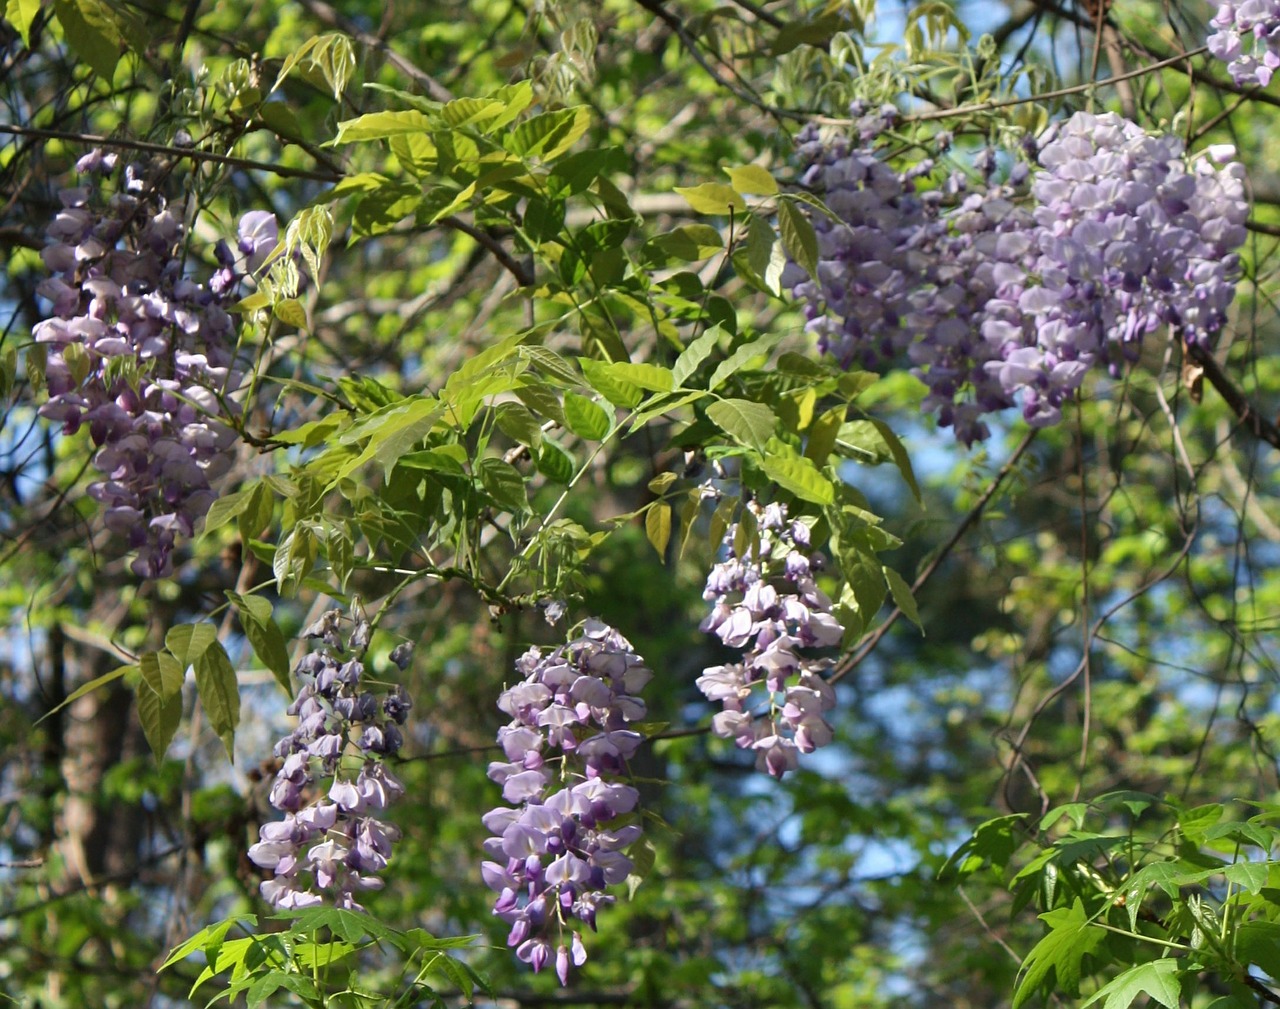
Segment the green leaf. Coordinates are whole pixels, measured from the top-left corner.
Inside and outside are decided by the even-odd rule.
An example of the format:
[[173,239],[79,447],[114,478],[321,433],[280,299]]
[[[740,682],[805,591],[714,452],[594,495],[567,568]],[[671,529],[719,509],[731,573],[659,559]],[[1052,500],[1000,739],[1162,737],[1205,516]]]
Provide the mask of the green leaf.
[[687,345],[675,362],[672,369],[673,381],[677,388],[683,387],[686,381],[696,372],[698,368],[711,354],[725,332],[718,324],[706,330]]
[[770,479],[799,498],[824,506],[835,502],[835,491],[833,485],[814,465],[812,461],[804,457],[775,454],[767,454],[762,461],[762,469]]
[[527,494],[522,476],[514,466],[500,459],[494,458],[481,459],[478,466],[482,484],[487,493],[501,506],[514,513],[526,512],[529,507]]
[[1019,847],[1022,839],[1018,829],[1024,819],[1023,814],[1010,814],[986,821],[977,827],[974,832],[948,859],[938,874],[939,881],[948,881],[969,876],[988,864],[1003,870]]
[[175,697],[180,697],[185,677],[185,667],[172,655],[167,652],[147,652],[140,657],[139,664],[141,683],[166,700]]
[[165,639],[165,645],[184,670],[191,665],[217,641],[217,631],[213,624],[206,622],[196,624],[188,624],[176,625],[167,632]]
[[524,121],[504,136],[504,145],[507,150],[523,158],[539,157],[544,161],[551,161],[567,151],[586,131],[590,123],[590,110],[584,106],[571,109],[565,109],[542,113]]
[[201,654],[194,662],[196,686],[205,711],[215,732],[224,744],[229,760],[234,760],[234,732],[239,723],[240,703],[236,673],[221,643],[215,641],[213,645]]
[[124,40],[120,25],[109,6],[99,0],[54,0],[54,12],[63,29],[68,44],[77,55],[108,83],[112,80],[116,66],[119,61]]
[[[707,388],[714,391],[734,374],[759,358],[765,358],[782,337],[781,332],[763,336],[753,341],[740,345],[723,361],[715,368]],[[759,363],[763,365],[763,360]]]
[[923,630],[915,600],[910,587],[903,577],[895,570],[885,565],[882,570],[895,604],[923,634]]
[[778,184],[769,171],[761,166],[750,164],[740,167],[723,169],[729,176],[732,187],[737,193],[771,196],[778,194]]
[[666,551],[670,539],[672,528],[672,508],[667,502],[656,502],[647,510],[645,522],[646,535],[649,541],[658,553],[660,559],[665,559]]
[[746,211],[746,205],[739,194],[731,187],[720,183],[705,183],[695,187],[675,187],[674,191],[682,196],[696,213],[715,215],[728,215],[736,211]]
[[614,362],[604,365],[607,372],[618,380],[649,391],[661,393],[669,392],[675,387],[671,370],[663,366],[645,363]]
[[207,513],[205,518],[204,533],[209,534],[236,518],[248,507],[253,491],[245,490],[223,496],[214,501]]
[[209,951],[206,956],[212,956],[231,928],[244,925],[252,927],[257,925],[257,916],[250,914],[239,914],[210,925],[201,929],[188,939],[173,949],[157,970],[162,971],[198,951]]
[[812,224],[804,213],[791,202],[785,200],[778,204],[778,227],[784,244],[789,255],[811,276],[816,276],[817,272],[819,252],[817,238]]
[[1239,959],[1246,963],[1254,964],[1265,970],[1274,978],[1280,978],[1280,931],[1280,923],[1256,920],[1244,922],[1240,924],[1235,933],[1235,951]]
[[289,658],[287,641],[273,616],[273,609],[269,601],[260,596],[252,595],[244,596],[228,591],[228,596],[236,607],[246,636],[259,660],[271,671],[287,696],[292,696]]
[[41,6],[41,0],[7,0],[5,10],[5,18],[17,29],[25,47],[30,48],[30,40],[29,36],[30,28]]
[[[301,302],[296,299],[286,299],[273,305],[272,310],[273,315],[286,325],[304,331],[308,329],[308,322],[305,310]],[[367,201],[361,201],[361,208],[363,209]]]
[[609,414],[598,404],[592,400],[572,392],[566,392],[564,396],[563,409],[567,427],[575,434],[587,440],[600,441],[607,435],[612,426],[612,420]]
[[128,664],[95,678],[79,687],[66,697],[63,701],[40,717],[32,724],[37,725],[74,701],[122,677],[137,671],[139,667],[135,664]]
[[579,358],[578,361],[587,382],[593,389],[601,394],[614,406],[630,409],[638,405],[643,398],[643,392],[640,387],[617,376],[607,363],[587,358]]
[[820,467],[825,465],[835,447],[838,435],[846,414],[846,407],[841,406],[830,409],[819,416],[812,422],[808,429],[804,455]]
[[181,689],[184,677],[184,668],[170,654],[149,652],[141,656],[139,664],[141,678],[136,697],[139,716],[146,738],[157,762],[162,761],[181,721],[182,709]]
[[777,424],[777,417],[769,407],[752,401],[740,399],[726,399],[709,404],[706,410],[708,417],[718,426],[741,444],[763,453],[766,444],[775,431]]
[[653,238],[649,244],[659,249],[671,258],[689,262],[701,261],[723,251],[724,241],[719,231],[711,226],[703,224],[692,224],[676,228],[673,232]]
[[1270,863],[1244,861],[1235,863],[1224,868],[1223,875],[1238,888],[1253,894],[1257,894],[1267,885]]
[[907,451],[891,428],[883,421],[872,419],[871,422],[879,433],[890,452],[895,463],[917,502],[922,502],[922,496],[920,488],[916,480],[911,462]]
[[435,127],[432,119],[420,111],[405,110],[372,113],[338,123],[337,136],[329,143],[334,146],[343,144],[381,139],[405,134],[428,133]]
[[373,939],[389,941],[398,946],[399,933],[368,914],[335,907],[317,906],[284,912],[270,917],[276,920],[294,921],[293,932],[310,933],[326,928],[330,930],[339,938],[350,944],[356,944],[367,935]]
[[568,484],[573,477],[576,470],[576,462],[570,453],[551,438],[544,438],[541,450],[538,454],[536,464],[539,471],[549,479],[562,484]]
[[1019,1009],[1039,988],[1051,984],[1058,993],[1073,996],[1078,992],[1082,957],[1095,951],[1106,936],[1102,929],[1090,923],[1082,901],[1077,897],[1071,908],[1061,908],[1039,915],[1050,927],[1050,931],[1028,954],[1022,965],[1021,977],[1012,1002],[1013,1009]]
[[503,402],[494,407],[494,417],[499,428],[516,442],[536,449],[541,442],[542,430],[540,423],[530,410],[521,403]]
[[1081,1005],[1082,1009],[1105,997],[1104,1009],[1127,1009],[1139,994],[1147,994],[1153,1000],[1169,1009],[1179,1009],[1181,988],[1181,981],[1178,976],[1179,966],[1176,960],[1167,957],[1137,965],[1123,972],[1099,990]]

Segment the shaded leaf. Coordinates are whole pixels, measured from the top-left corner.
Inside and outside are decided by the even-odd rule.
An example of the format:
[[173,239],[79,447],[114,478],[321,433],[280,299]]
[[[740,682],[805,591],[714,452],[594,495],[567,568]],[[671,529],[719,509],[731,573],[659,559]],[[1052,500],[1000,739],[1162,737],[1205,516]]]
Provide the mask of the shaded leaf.
[[240,703],[236,673],[222,645],[215,641],[212,646],[202,653],[194,662],[195,679],[198,693],[211,725],[223,743],[229,759],[234,760],[234,732],[239,723]]

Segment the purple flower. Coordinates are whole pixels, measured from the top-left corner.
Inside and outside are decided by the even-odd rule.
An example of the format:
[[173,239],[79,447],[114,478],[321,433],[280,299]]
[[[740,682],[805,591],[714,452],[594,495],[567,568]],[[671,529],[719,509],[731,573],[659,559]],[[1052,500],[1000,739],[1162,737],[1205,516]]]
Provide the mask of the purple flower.
[[[260,884],[263,897],[276,907],[290,909],[329,901],[338,907],[359,909],[355,891],[381,888],[383,882],[375,874],[386,866],[400,831],[376,817],[405,791],[400,781],[387,769],[385,759],[398,751],[401,737],[397,725],[411,706],[401,687],[393,687],[381,701],[361,686],[366,666],[356,657],[369,640],[358,622],[355,631],[344,644],[341,612],[331,609],[307,630],[306,636],[323,639],[322,648],[303,657],[293,670],[302,685],[288,712],[299,717],[299,726],[274,748],[284,759],[270,793],[271,804],[286,813],[285,820],[261,825],[260,840],[249,849],[249,859],[276,875]],[[305,796],[318,790],[323,797],[304,805]],[[324,778],[330,779],[327,789],[314,787]],[[359,757],[347,753],[354,744]]]
[[[490,763],[489,777],[503,786],[503,799],[517,808],[497,807],[484,816],[485,827],[493,833],[484,846],[493,860],[482,862],[481,872],[487,886],[497,893],[493,913],[509,924],[508,945],[516,948],[518,958],[540,971],[554,957],[557,976],[566,985],[570,968],[586,962],[586,951],[577,932],[566,945],[565,928],[573,917],[594,930],[596,911],[614,900],[604,889],[627,878],[636,866],[621,850],[640,839],[641,826],[626,819],[638,804],[638,791],[609,778],[622,773],[644,738],[632,726],[645,716],[645,704],[637,695],[653,675],[628,642],[613,629],[595,619],[586,621],[580,636],[546,654],[534,647],[515,663],[524,680],[503,691],[497,706],[514,720],[499,730],[497,738],[508,760]],[[552,759],[562,766],[555,776],[545,766]]]
[[[713,733],[757,754],[757,766],[778,778],[798,765],[798,752],[808,753],[832,740],[833,732],[823,716],[835,706],[835,693],[820,675],[830,666],[829,660],[805,656],[799,649],[832,646],[840,642],[844,629],[831,612],[832,603],[813,580],[812,570],[822,567],[820,556],[807,554],[811,536],[805,523],[788,521],[785,507],[776,503],[763,507],[752,501],[747,506],[756,518],[760,546],[744,559],[735,556],[736,525],[727,531],[723,544],[728,556],[709,573],[703,598],[712,604],[714,618],[704,622],[703,629],[714,630],[726,644],[744,649],[742,663],[706,668],[696,682],[703,695],[724,707],[712,720]],[[759,701],[768,705],[758,718],[747,709],[762,687]]]

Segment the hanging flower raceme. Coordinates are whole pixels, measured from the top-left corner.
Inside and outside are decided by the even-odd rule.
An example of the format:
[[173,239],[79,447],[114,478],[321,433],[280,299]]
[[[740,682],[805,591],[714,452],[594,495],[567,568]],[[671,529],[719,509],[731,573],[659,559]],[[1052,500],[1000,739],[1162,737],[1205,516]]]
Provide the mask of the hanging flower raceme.
[[[386,766],[403,744],[401,729],[412,704],[399,685],[378,696],[363,683],[366,670],[361,656],[368,643],[368,625],[361,620],[346,643],[341,637],[341,611],[331,610],[303,632],[303,637],[322,639],[322,646],[304,657],[294,670],[301,687],[288,711],[299,719],[298,727],[275,746],[275,755],[283,761],[270,792],[270,804],[285,814],[283,819],[260,826],[260,840],[247,851],[251,861],[275,874],[260,885],[263,897],[276,907],[291,909],[328,903],[341,908],[360,909],[355,892],[381,888],[383,881],[376,875],[386,866],[400,831],[379,817],[405,789]],[[390,657],[402,671],[409,663],[412,652],[402,644]]]
[[597,910],[615,901],[606,889],[625,880],[636,868],[624,850],[641,836],[641,826],[632,820],[639,796],[635,788],[617,781],[644,738],[634,728],[647,711],[638,695],[653,674],[618,631],[594,619],[587,621],[580,636],[546,654],[531,648],[515,664],[523,679],[502,693],[497,706],[513,719],[497,733],[507,760],[491,763],[488,776],[502,786],[505,805],[486,813],[484,824],[493,833],[484,846],[491,859],[481,865],[485,883],[499,895],[493,911],[511,926],[507,944],[537,972],[553,960],[561,983],[566,983],[571,964],[579,967],[587,957],[576,922],[595,930]]
[[275,218],[257,211],[242,220],[238,253],[221,241],[214,250],[218,267],[205,285],[190,278],[183,267],[188,229],[167,204],[145,165],[125,165],[117,191],[108,196],[102,188],[117,173],[117,156],[95,151],[76,164],[84,184],[60,192],[62,207],[49,228],[43,259],[52,274],[37,290],[51,304],[51,315],[32,330],[35,340],[45,348],[44,376],[49,398],[39,412],[71,434],[86,426],[95,447],[94,465],[105,478],[91,485],[88,493],[106,507],[105,524],[138,553],[131,567],[139,577],[159,577],[171,572],[171,554],[178,537],[190,537],[215,498],[211,483],[228,469],[236,435],[226,416],[237,408],[228,398],[243,380],[235,360],[235,323],[227,310],[246,271],[256,268],[275,245]]
[[1206,40],[1210,53],[1228,64],[1228,71],[1235,82],[1242,86],[1267,86],[1280,64],[1280,2],[1276,0],[1244,0],[1240,2],[1219,3],[1216,15],[1209,23],[1216,31]]
[[779,778],[798,766],[798,757],[830,742],[834,734],[824,715],[835,706],[835,693],[824,677],[832,660],[808,655],[807,650],[839,645],[845,630],[832,613],[832,602],[815,583],[814,571],[823,565],[823,555],[811,552],[809,527],[802,522],[788,520],[785,506],[776,503],[763,507],[752,501],[746,506],[755,520],[758,542],[738,553],[738,525],[729,528],[723,544],[728,556],[709,573],[703,597],[714,606],[700,628],[715,633],[726,646],[744,650],[741,662],[707,668],[696,682],[707,699],[720,702],[724,709],[713,718],[712,732],[756,753],[757,767]]
[[914,172],[894,173],[868,148],[850,149],[846,140],[823,144],[807,134],[800,150],[810,163],[802,181],[821,193],[838,221],[815,217],[820,253],[817,276],[797,285],[822,348],[844,365],[885,366],[905,356],[931,392],[924,404],[966,444],[989,435],[981,416],[1021,401],[1025,419],[1040,426],[1058,422],[1062,407],[1095,365],[1117,374],[1138,358],[1145,335],[1166,325],[1189,343],[1207,345],[1222,327],[1234,295],[1247,212],[1242,168],[1223,147],[1188,162],[1178,138],[1152,136],[1120,116],[1078,113],[1043,140],[1037,156],[1042,169],[1030,180],[1031,211],[1019,208],[1012,188],[954,178],[939,188],[918,194]]

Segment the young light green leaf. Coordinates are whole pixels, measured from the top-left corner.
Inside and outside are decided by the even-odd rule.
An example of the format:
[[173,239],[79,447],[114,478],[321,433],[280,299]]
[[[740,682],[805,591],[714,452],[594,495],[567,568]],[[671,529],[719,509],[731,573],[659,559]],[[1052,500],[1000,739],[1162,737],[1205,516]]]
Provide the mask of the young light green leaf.
[[372,113],[339,123],[336,137],[329,143],[336,145],[382,139],[404,134],[429,133],[434,125],[430,117],[421,112],[413,110],[403,110]]
[[587,440],[600,441],[607,435],[612,426],[610,414],[594,401],[572,392],[565,392],[563,404],[564,414],[567,426],[576,435]]
[[194,668],[197,690],[206,713],[215,732],[224,744],[229,760],[234,760],[234,732],[239,723],[240,703],[236,673],[221,643],[216,641],[194,661]]
[[672,508],[667,502],[656,502],[647,510],[645,522],[646,535],[661,559],[665,560],[666,550],[670,539],[672,528]]
[[788,254],[811,276],[816,276],[819,252],[816,234],[812,224],[804,213],[791,202],[784,199],[778,206],[778,227]]
[[707,416],[718,426],[741,444],[761,452],[776,429],[777,417],[769,407],[752,401],[740,399],[725,399],[710,404],[707,408]]
[[41,0],[7,0],[5,10],[5,17],[18,31],[24,45],[29,49],[30,45],[29,33],[31,25],[39,11]]
[[504,145],[507,150],[523,158],[539,157],[544,161],[551,161],[568,150],[585,132],[590,123],[590,111],[584,105],[571,109],[563,109],[542,113],[524,121],[504,137]]
[[723,169],[729,176],[732,187],[737,193],[767,196],[774,196],[779,192],[777,182],[768,170],[759,165],[750,164],[740,167],[733,167]]
[[731,187],[720,183],[705,183],[695,187],[675,187],[674,191],[682,196],[696,213],[722,216],[731,214],[735,211],[746,211],[746,205],[739,194]]
[[811,460],[798,456],[770,454],[763,457],[762,468],[768,477],[799,498],[824,506],[834,502],[835,494],[833,485],[816,467]]
[[292,686],[290,678],[290,665],[287,641],[274,619],[272,605],[263,597],[254,595],[242,596],[228,591],[228,596],[237,608],[245,634],[258,658],[271,672],[288,697],[292,695]]

